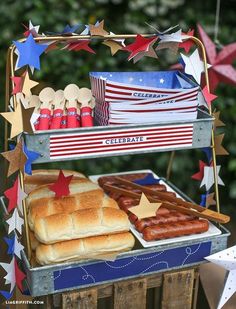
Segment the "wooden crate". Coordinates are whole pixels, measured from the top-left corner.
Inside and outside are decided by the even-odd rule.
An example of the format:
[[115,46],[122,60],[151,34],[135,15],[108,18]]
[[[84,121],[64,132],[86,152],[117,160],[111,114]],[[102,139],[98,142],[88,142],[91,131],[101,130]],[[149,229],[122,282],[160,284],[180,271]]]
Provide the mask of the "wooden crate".
[[54,308],[73,309],[144,309],[195,309],[196,307],[199,279],[199,275],[198,268],[194,268],[181,271],[169,272],[162,274],[151,275],[142,277],[138,277],[132,280],[127,280],[101,285],[87,289],[82,289],[75,291],[58,294],[50,295],[44,298],[44,308],[50,309]]

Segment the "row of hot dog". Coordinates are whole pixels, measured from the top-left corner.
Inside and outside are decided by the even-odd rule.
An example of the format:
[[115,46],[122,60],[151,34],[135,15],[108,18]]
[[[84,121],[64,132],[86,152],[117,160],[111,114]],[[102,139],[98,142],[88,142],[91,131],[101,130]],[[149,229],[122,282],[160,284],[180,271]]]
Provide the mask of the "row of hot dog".
[[[120,208],[125,211],[129,215],[129,219],[136,229],[137,231],[141,233],[144,240],[150,241],[169,238],[199,233],[207,231],[209,227],[209,224],[207,220],[200,220],[194,216],[182,213],[174,210],[170,210],[164,207],[160,207],[157,212],[155,217],[151,217],[142,219],[138,219],[136,215],[129,211],[129,207],[130,208],[139,204],[139,200],[131,197],[125,196],[120,195],[116,193],[111,193],[107,192],[112,198],[116,200]],[[126,189],[133,192],[140,193],[138,190],[116,183],[115,177],[111,176],[106,176],[99,178],[99,185],[104,188],[106,184],[113,185],[117,187]],[[164,192],[172,197],[177,195],[173,192],[168,192],[165,185],[161,184],[155,184],[153,185],[146,185],[144,186],[159,192]],[[144,174],[126,174],[128,175],[119,176],[131,181],[144,177]]]

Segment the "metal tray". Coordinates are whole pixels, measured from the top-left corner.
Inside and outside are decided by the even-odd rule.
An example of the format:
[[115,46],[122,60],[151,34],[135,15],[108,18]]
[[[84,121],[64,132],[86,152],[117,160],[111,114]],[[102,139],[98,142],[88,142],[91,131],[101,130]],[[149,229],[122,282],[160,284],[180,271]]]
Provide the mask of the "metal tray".
[[[228,230],[221,226],[216,226],[221,230],[222,234],[213,236],[203,237],[194,240],[190,239],[181,242],[161,245],[149,248],[142,248],[138,241],[137,241],[133,250],[129,252],[119,254],[115,261],[89,260],[76,262],[74,261],[45,266],[33,267],[32,268],[23,250],[22,255],[23,267],[26,273],[26,283],[32,296],[41,296],[81,288],[89,287],[136,277],[141,277],[148,274],[152,274],[194,266],[205,262],[204,257],[227,248],[227,240],[230,234]],[[187,200],[188,198],[183,194],[168,181],[168,184]],[[6,210],[3,196],[0,200],[5,212]]]
[[41,155],[34,163],[50,162],[82,159],[104,157],[132,154],[168,151],[182,149],[201,148],[210,146],[211,138],[211,133],[213,122],[213,118],[206,112],[199,110],[197,119],[193,121],[161,122],[154,124],[143,125],[109,126],[101,126],[97,127],[56,130],[38,131],[34,134],[24,134],[25,142],[29,150],[37,152]]

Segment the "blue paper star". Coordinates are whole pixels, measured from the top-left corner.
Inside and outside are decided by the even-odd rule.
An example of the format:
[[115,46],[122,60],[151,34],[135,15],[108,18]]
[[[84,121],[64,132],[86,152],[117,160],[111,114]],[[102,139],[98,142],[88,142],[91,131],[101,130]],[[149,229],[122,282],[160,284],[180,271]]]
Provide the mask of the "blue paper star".
[[200,205],[204,207],[206,206],[206,200],[207,194],[201,194],[201,200]]
[[46,32],[47,34],[56,35],[54,34],[59,35],[70,35],[76,32],[77,30],[81,25],[82,24],[77,24],[73,26],[70,26],[68,23],[63,30],[59,32],[50,32],[48,31]]
[[17,68],[20,68],[26,65],[28,65],[37,69],[40,70],[40,56],[48,47],[48,45],[39,44],[35,42],[33,37],[31,33],[25,42],[22,43],[17,41],[13,41],[19,53],[18,59],[18,63]]
[[76,32],[76,31],[80,26],[80,24],[79,24],[72,26],[71,26],[67,24],[61,33],[62,34],[71,34]]
[[161,179],[157,179],[153,177],[153,174],[149,173],[148,172],[147,176],[144,177],[144,178],[133,181],[135,183],[141,185],[150,185],[159,184],[160,180]]
[[15,240],[15,236],[14,236],[11,238],[4,237],[4,240],[8,246],[7,254],[12,255],[14,254],[14,248]]
[[7,299],[5,300],[8,300],[13,296],[14,290],[12,292],[8,292],[3,290],[0,290],[1,295],[5,298]]
[[211,163],[212,159],[212,149],[210,147],[206,147],[201,149],[206,155],[208,160],[209,165]]
[[25,173],[29,174],[27,175],[32,175],[32,170],[31,166],[32,162],[36,160],[36,159],[40,157],[40,154],[36,152],[28,150],[25,144],[24,145],[24,152],[27,158],[27,160],[25,166]]

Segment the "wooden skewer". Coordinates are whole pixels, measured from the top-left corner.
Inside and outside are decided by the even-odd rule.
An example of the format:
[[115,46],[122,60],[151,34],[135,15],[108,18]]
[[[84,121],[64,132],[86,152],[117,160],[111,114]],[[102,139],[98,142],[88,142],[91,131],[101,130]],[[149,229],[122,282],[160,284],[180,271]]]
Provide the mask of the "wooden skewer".
[[[181,205],[177,205],[173,204],[166,200],[160,199],[157,198],[157,193],[156,195],[157,192],[150,189],[148,189],[152,191],[150,196],[146,191],[147,195],[147,196],[150,201],[151,202],[155,202],[162,203],[162,206],[168,209],[174,210],[188,214],[197,217],[206,219],[220,223],[224,224],[225,223],[229,222],[230,218],[230,217],[202,207],[198,206],[204,209],[200,211],[198,211],[193,209],[189,207],[186,207]],[[141,198],[141,194],[109,185],[104,184],[104,189],[109,191],[111,192],[118,193],[122,195],[131,197],[139,199]],[[142,191],[141,189],[142,193],[146,193]],[[193,205],[195,204],[189,203]]]

